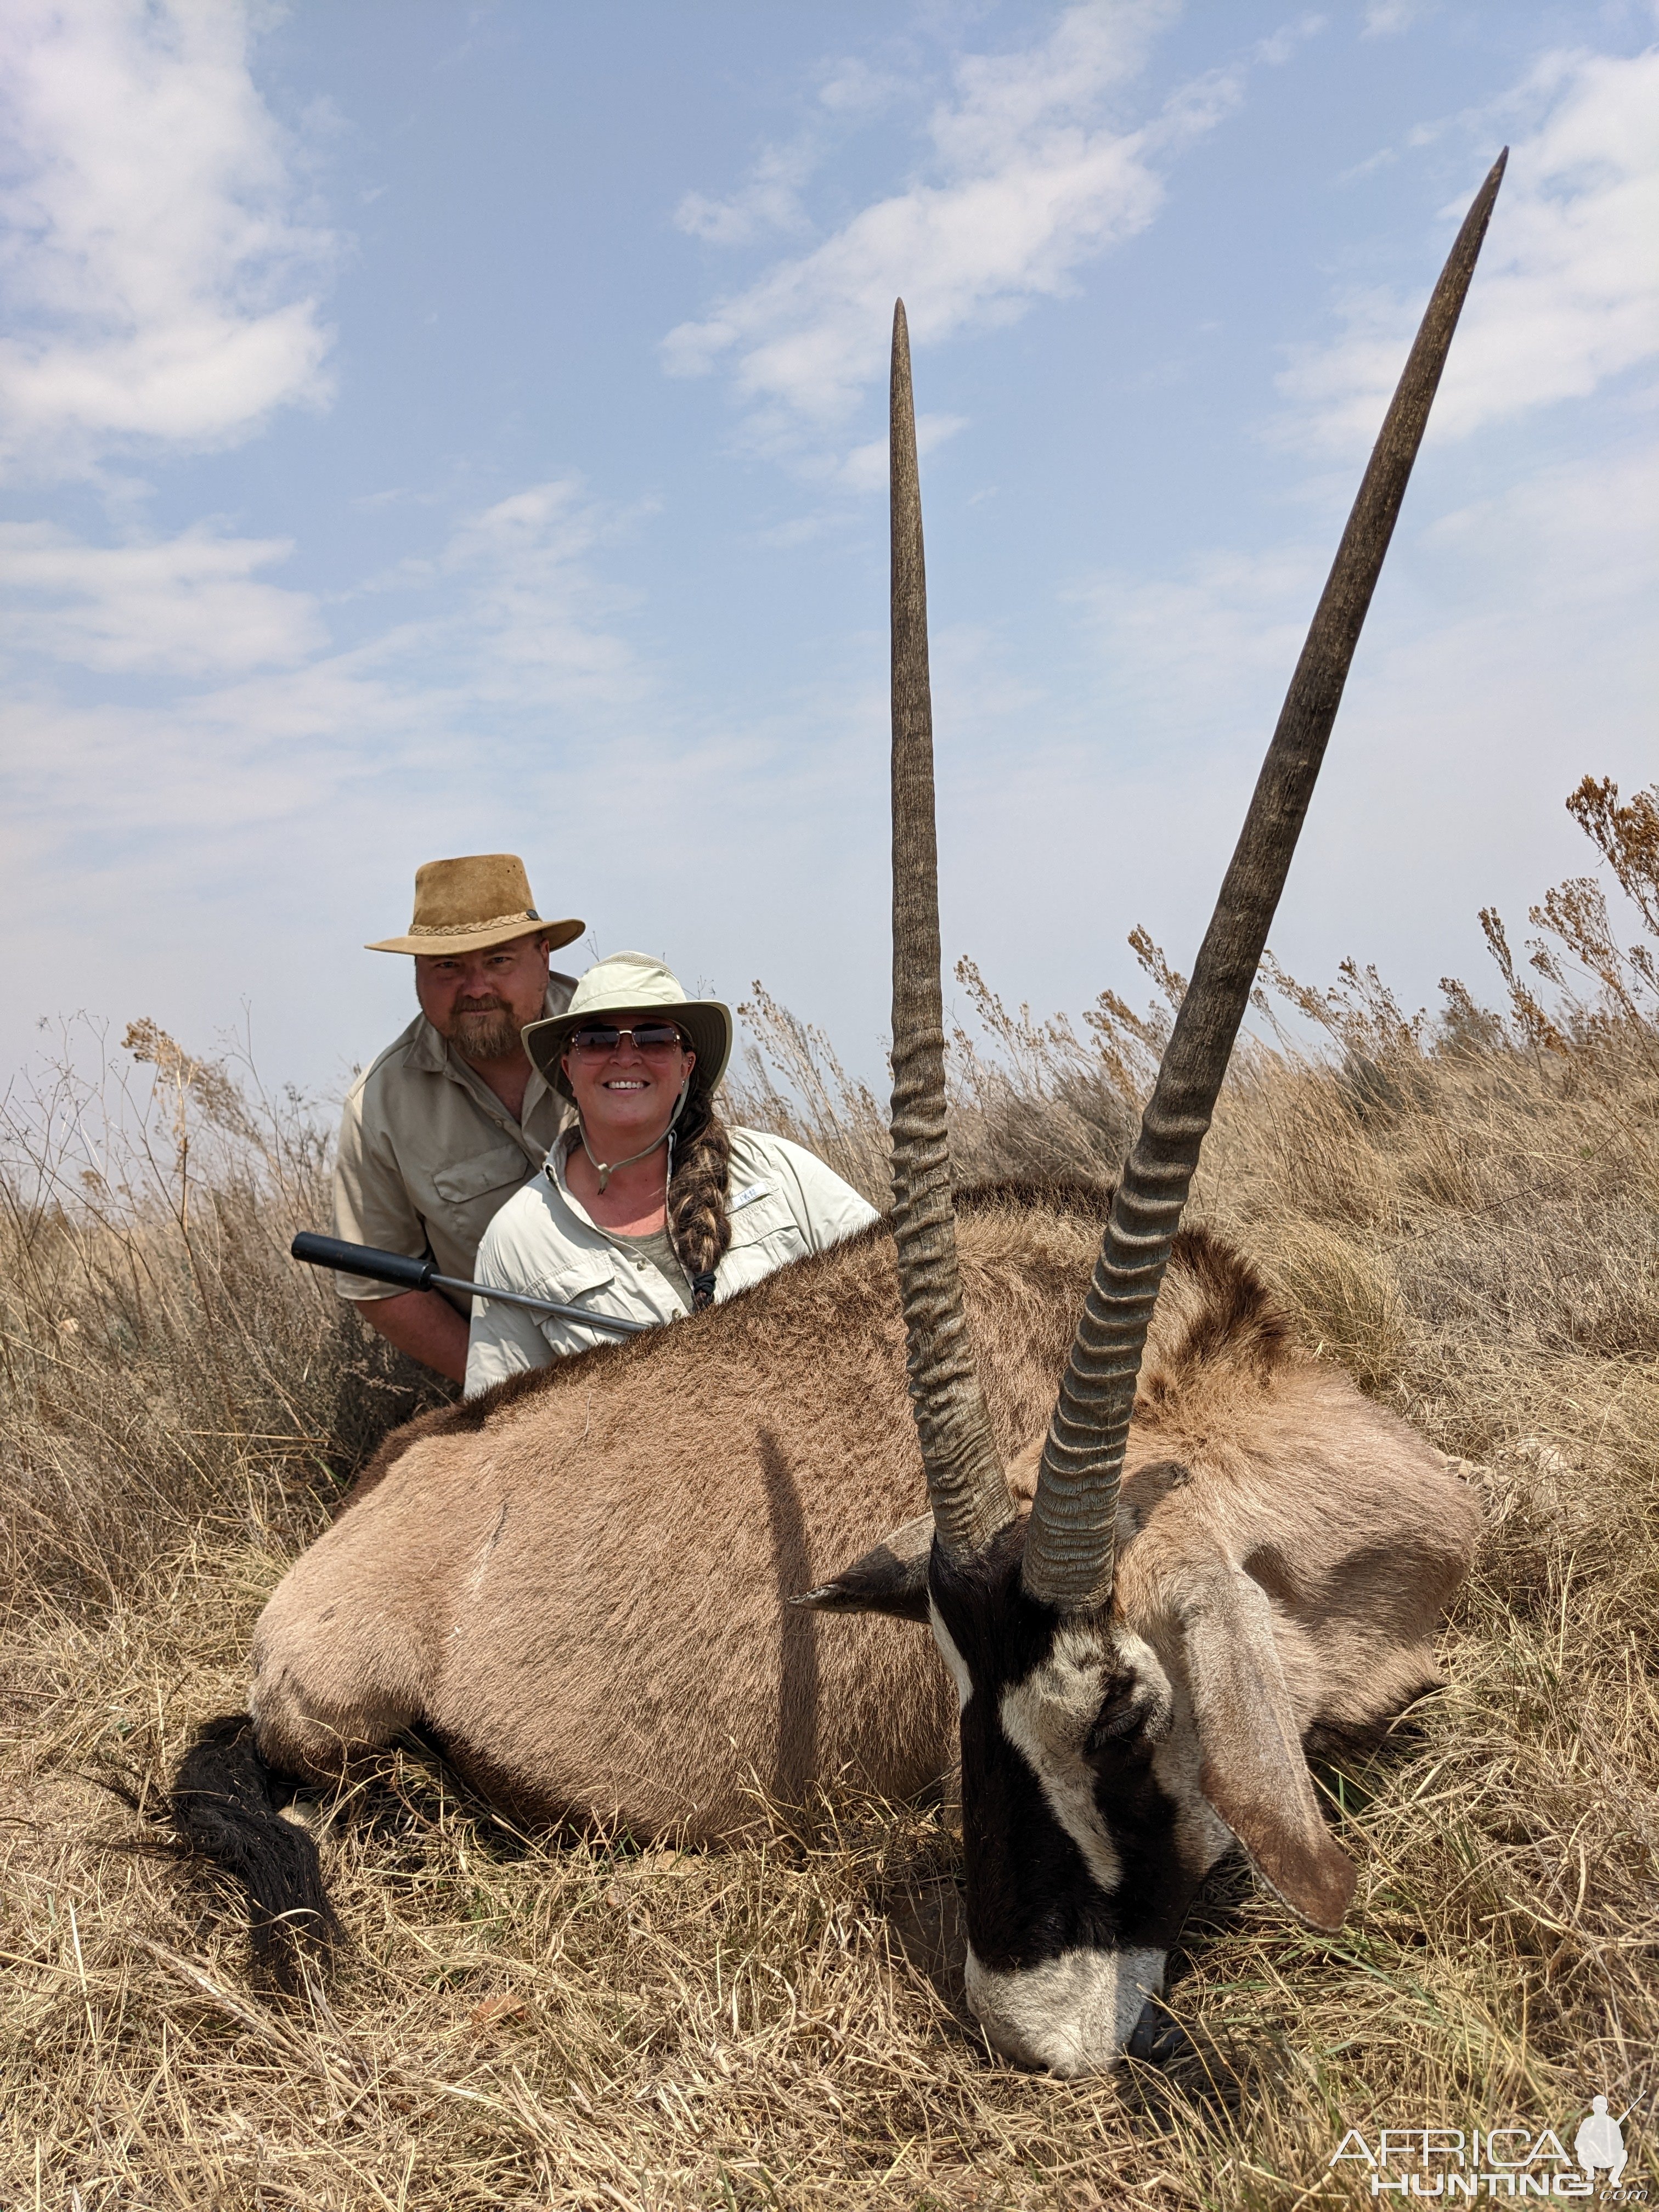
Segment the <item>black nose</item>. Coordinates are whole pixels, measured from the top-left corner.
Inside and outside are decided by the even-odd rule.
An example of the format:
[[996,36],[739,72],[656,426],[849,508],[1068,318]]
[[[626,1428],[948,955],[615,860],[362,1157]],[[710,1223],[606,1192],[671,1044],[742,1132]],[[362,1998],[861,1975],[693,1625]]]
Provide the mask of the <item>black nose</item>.
[[1194,2046],[1158,1997],[1147,1997],[1126,2049],[1128,2057],[1164,2067],[1191,2053]]

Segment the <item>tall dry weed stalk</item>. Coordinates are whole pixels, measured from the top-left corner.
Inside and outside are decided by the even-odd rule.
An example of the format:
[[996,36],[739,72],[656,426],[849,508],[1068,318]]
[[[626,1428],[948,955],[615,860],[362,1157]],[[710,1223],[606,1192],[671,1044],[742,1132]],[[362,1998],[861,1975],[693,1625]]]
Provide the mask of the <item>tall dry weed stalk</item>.
[[[131,1023],[117,1052],[90,1024],[73,1024],[37,1079],[15,1084],[0,1105],[0,1489],[10,1586],[71,1607],[108,1600],[206,1528],[268,1534],[314,1523],[313,1496],[343,1480],[386,1427],[430,1398],[420,1375],[344,1315],[329,1282],[293,1265],[286,1249],[295,1227],[327,1224],[328,1136],[297,1095],[266,1096],[246,1067],[190,1055],[151,1020]],[[295,1523],[288,1500],[306,1500]]]
[[[1339,1939],[1308,1938],[1234,1866],[1206,1886],[1170,1993],[1198,2054],[1170,2073],[1060,2085],[993,2066],[961,2012],[957,1838],[937,1808],[835,1804],[816,1844],[763,1820],[750,1848],[701,1856],[517,1837],[424,1759],[394,1754],[342,1809],[328,1844],[331,1881],[357,1948],[331,1989],[289,2002],[250,1979],[244,1939],[215,1880],[167,1856],[155,1801],[196,1718],[240,1701],[247,1635],[261,1600],[376,1433],[416,1402],[410,1377],[284,1252],[293,1227],[322,1218],[326,1142],[300,1100],[264,1098],[243,1067],[194,1058],[142,1023],[127,1037],[154,1082],[67,1072],[6,1106],[0,1266],[8,1572],[0,1942],[10,1963],[0,2044],[0,2205],[584,2207],[1302,2207],[1373,2201],[1328,2161],[1347,2127],[1574,2127],[1597,2090],[1634,2109],[1630,2183],[1652,2185],[1659,2011],[1659,797],[1586,781],[1570,803],[1643,933],[1622,946],[1600,878],[1574,878],[1540,901],[1518,957],[1498,916],[1484,917],[1504,994],[1497,1010],[1449,978],[1437,1016],[1406,1009],[1372,969],[1352,963],[1316,989],[1270,963],[1206,1152],[1198,1206],[1263,1266],[1320,1349],[1444,1448],[1480,1464],[1490,1531],[1448,1638],[1449,1689],[1410,1716],[1382,1757],[1324,1777],[1362,1891]],[[1108,993],[1077,1023],[1007,1009],[967,962],[950,1068],[958,1176],[1110,1176],[1132,1133],[1182,980],[1138,932],[1153,999],[1143,1012]],[[823,1039],[756,988],[737,1114],[804,1139],[878,1201],[887,1195],[884,1113]]]

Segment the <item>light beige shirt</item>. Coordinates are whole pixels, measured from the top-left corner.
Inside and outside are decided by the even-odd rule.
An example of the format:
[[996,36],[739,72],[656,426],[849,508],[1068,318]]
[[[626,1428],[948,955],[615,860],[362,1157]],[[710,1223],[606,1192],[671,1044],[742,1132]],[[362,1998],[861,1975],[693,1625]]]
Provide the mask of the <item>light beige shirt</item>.
[[[418,1258],[430,1255],[442,1273],[470,1280],[480,1241],[492,1217],[541,1166],[572,1110],[533,1069],[519,1121],[422,1014],[419,1015],[354,1084],[343,1107],[334,1182],[334,1232],[338,1237]],[[337,1273],[339,1295],[359,1302],[399,1295],[395,1286]],[[553,974],[545,1006],[549,1016],[565,1012],[574,988],[574,978]]]
[[[684,1310],[675,1290],[643,1249],[630,1255],[597,1225],[568,1188],[562,1146],[554,1147],[544,1171],[514,1194],[489,1224],[478,1251],[475,1280],[650,1324],[681,1319]],[[813,1154],[786,1139],[732,1127],[727,1203],[732,1231],[730,1248],[715,1272],[715,1300],[720,1302],[796,1259],[825,1249],[878,1218],[874,1208]],[[474,1299],[465,1392],[470,1397],[507,1376],[550,1364],[555,1358],[617,1340],[575,1322],[537,1316],[490,1300]]]

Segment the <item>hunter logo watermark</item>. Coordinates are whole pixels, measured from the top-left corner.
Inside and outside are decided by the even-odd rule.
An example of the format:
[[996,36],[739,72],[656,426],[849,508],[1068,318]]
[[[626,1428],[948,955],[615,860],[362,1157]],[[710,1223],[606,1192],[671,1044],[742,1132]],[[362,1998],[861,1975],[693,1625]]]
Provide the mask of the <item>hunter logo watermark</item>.
[[1519,2125],[1462,2129],[1386,2127],[1371,2135],[1351,2127],[1328,2160],[1328,2170],[1348,2172],[1376,2197],[1389,2192],[1411,2197],[1449,2199],[1484,2197],[1598,2198],[1602,2201],[1646,2202],[1647,2190],[1622,2185],[1629,2152],[1622,2125],[1634,2106],[1614,2117],[1605,2095],[1597,2094],[1572,2135],[1570,2152],[1557,2130]]

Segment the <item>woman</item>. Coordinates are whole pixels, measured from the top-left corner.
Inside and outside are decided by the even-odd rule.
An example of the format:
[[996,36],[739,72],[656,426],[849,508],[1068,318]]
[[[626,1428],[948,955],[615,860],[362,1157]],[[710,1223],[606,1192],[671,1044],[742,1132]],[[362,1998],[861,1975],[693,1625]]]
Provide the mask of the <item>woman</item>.
[[[732,1018],[725,1005],[690,1000],[665,965],[637,952],[622,952],[592,968],[580,981],[564,1015],[526,1027],[522,1040],[534,1064],[577,1107],[578,1124],[555,1147],[544,1170],[493,1218],[477,1252],[477,1281],[645,1322],[664,1322],[734,1294],[795,1258],[824,1249],[878,1218],[865,1200],[808,1152],[788,1140],[721,1122],[713,1098],[732,1050]],[[613,1337],[568,1320],[537,1316],[497,1302],[475,1298],[466,1370],[466,1394]]]

